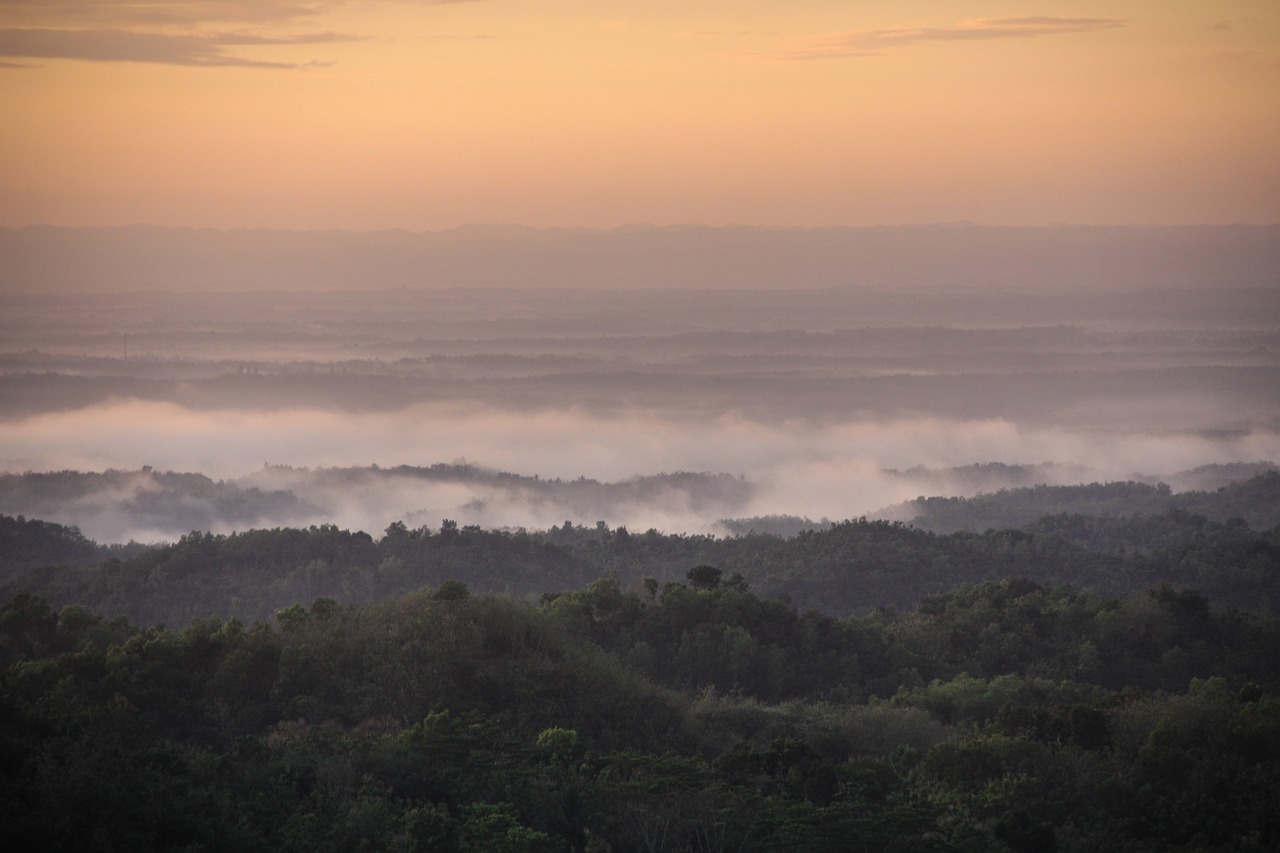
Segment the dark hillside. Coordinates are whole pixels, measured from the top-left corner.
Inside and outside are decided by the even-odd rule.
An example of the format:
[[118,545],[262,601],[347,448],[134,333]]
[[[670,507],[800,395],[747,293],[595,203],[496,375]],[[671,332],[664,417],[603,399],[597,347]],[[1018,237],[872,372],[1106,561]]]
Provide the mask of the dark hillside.
[[1174,492],[1166,485],[1130,481],[1072,486],[1038,486],[1002,490],[973,497],[921,497],[891,511],[895,517],[909,518],[914,526],[937,533],[1026,527],[1046,515],[1082,515],[1120,517],[1161,515],[1174,511],[1197,514],[1222,524],[1238,517],[1255,530],[1269,530],[1280,524],[1280,471],[1272,469],[1209,491]]
[[1165,584],[1194,588],[1214,601],[1266,614],[1280,611],[1280,543],[1237,522],[1221,525],[1188,514],[1125,522],[1079,516],[1044,519],[1038,532],[1004,530],[941,536],[900,524],[862,520],[843,522],[789,539],[759,534],[736,538],[630,533],[623,528],[562,526],[541,534],[481,530],[447,521],[437,530],[392,524],[380,540],[328,524],[302,529],[281,528],[224,535],[192,533],[177,543],[140,551],[96,551],[69,529],[45,524],[40,547],[54,554],[69,541],[94,558],[90,563],[60,560],[9,577],[6,592],[39,594],[58,605],[77,604],[139,621],[181,624],[198,615],[260,619],[291,603],[325,596],[348,604],[402,594],[454,580],[480,592],[495,592],[532,600],[615,575],[626,588],[649,576],[660,583],[682,579],[690,566],[709,565],[742,577],[764,596],[782,600],[797,608],[844,616],[890,605],[901,609],[958,585],[1021,577],[1046,585],[1064,584],[1117,595]]

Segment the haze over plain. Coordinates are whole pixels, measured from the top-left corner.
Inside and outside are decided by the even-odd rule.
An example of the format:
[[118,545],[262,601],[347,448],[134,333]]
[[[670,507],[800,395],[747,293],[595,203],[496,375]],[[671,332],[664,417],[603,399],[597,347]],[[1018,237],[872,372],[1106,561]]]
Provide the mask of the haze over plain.
[[[394,520],[433,527],[444,518],[491,527],[605,523],[686,532],[719,531],[719,519],[782,514],[822,519],[855,517],[922,494],[963,494],[1032,482],[1070,483],[1172,475],[1197,466],[1280,459],[1280,328],[1275,287],[1080,292],[972,290],[956,293],[848,288],[773,290],[546,289],[537,287],[371,291],[4,295],[0,467],[11,472],[109,469],[201,472],[247,489],[288,490],[294,498],[272,503],[194,483],[176,491],[151,473],[84,482],[3,479],[0,510],[74,523],[98,539],[172,538],[191,529],[334,522],[376,532]],[[567,481],[559,485],[463,472],[387,471],[464,461],[493,470]],[[972,477],[939,469],[987,463],[1033,467]],[[685,471],[706,476],[632,480]],[[344,474],[281,469],[348,468]]]

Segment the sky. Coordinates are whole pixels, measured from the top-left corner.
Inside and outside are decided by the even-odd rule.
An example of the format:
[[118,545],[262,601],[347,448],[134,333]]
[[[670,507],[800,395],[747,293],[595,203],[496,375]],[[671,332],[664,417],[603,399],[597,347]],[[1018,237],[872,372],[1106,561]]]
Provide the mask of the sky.
[[475,0],[4,0],[0,13],[0,225],[117,225],[434,230],[473,222],[605,228],[629,223],[806,226],[973,222],[986,225],[1280,223],[1280,9],[1275,0],[1114,0],[965,2],[808,0]]

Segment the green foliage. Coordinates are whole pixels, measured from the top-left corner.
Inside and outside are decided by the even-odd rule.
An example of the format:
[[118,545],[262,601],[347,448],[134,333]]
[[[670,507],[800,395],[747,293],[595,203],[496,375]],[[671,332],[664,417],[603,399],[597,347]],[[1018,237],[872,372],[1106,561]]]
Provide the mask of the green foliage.
[[708,565],[700,565],[688,570],[687,577],[691,586],[698,590],[709,590],[714,589],[720,585],[722,573],[719,569]]
[[[1167,589],[1115,601],[1017,582],[958,588],[905,617],[840,620],[791,610],[726,582],[705,590],[670,583],[659,598],[607,579],[550,600],[543,608],[482,596],[443,599],[429,594],[351,606],[324,597],[280,610],[272,624],[198,618],[178,632],[107,621],[85,609],[18,596],[0,608],[6,664],[0,679],[0,806],[7,815],[0,838],[8,849],[467,850],[848,850],[851,839],[874,850],[1265,850],[1280,841],[1280,820],[1272,807],[1280,786],[1280,705],[1271,661],[1275,624],[1212,608],[1197,594]],[[706,659],[730,666],[767,644],[803,674],[738,679],[738,693],[722,692],[700,679],[716,669],[698,656],[660,676],[683,693],[661,686],[624,663],[643,642],[658,659],[676,661],[701,638],[737,638]],[[1170,691],[1106,686],[1107,665],[1131,670],[1158,684],[1199,672]],[[1100,669],[1050,679],[1080,657],[1081,643],[1093,643]],[[780,684],[794,693],[782,704],[743,691]],[[1033,652],[1011,655],[1000,638],[1010,631]],[[996,668],[983,677],[945,669],[984,662]],[[1225,653],[1215,642],[1255,650],[1260,660]],[[1204,658],[1171,656],[1168,652],[1205,643]],[[944,673],[925,682],[920,669]],[[945,652],[932,662],[921,649]]]
[[[30,569],[0,609],[0,809],[12,818],[0,827],[5,849],[470,850],[903,850],[1263,850],[1280,848],[1280,703],[1279,540],[1237,521],[1177,507],[1156,514],[1103,516],[1059,513],[1018,528],[939,535],[889,522],[846,521],[788,539],[754,534],[731,540],[562,525],[544,535],[485,531],[445,521],[437,531],[392,523],[381,540],[329,526],[217,536],[195,532],[171,546],[107,556],[69,527],[0,519],[0,535],[15,543],[11,565]],[[1134,484],[1080,491],[1081,502],[1170,500],[1168,490]],[[1272,488],[1266,476],[1212,498],[1222,505]]]
[[461,600],[469,597],[469,590],[466,584],[455,580],[444,581],[432,594],[432,597],[437,600],[444,601],[452,601]]

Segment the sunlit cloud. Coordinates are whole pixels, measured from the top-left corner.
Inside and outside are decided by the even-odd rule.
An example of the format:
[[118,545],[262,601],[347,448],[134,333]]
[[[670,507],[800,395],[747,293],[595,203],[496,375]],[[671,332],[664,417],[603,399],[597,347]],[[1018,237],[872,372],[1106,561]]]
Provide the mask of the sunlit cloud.
[[931,42],[955,42],[1031,38],[1060,34],[1096,32],[1125,26],[1127,19],[1115,18],[1064,18],[1044,16],[1023,16],[1019,17],[974,19],[960,22],[948,27],[899,27],[838,32],[793,40],[766,57],[777,60],[810,60],[855,58],[878,55],[887,50]]
[[0,55],[13,57],[80,60],[98,62],[134,62],[192,66],[232,66],[270,68],[296,68],[308,63],[281,62],[252,59],[228,53],[227,48],[329,43],[354,40],[351,36],[332,33],[319,33],[282,37],[271,37],[243,34],[216,34],[212,35],[156,33],[107,29],[88,30],[0,29]]
[[334,2],[293,2],[277,0],[156,0],[152,2],[113,2],[109,0],[98,2],[79,2],[75,0],[39,0],[39,2],[6,2],[0,10],[0,20],[34,26],[60,26],[83,27],[90,26],[123,27],[191,26],[213,23],[280,23],[307,17],[341,4]]
[[[246,58],[229,50],[241,47],[261,48],[358,40],[356,35],[327,32],[296,34],[281,29],[310,20],[328,10],[349,4],[344,0],[160,0],[153,2],[73,2],[69,0],[42,0],[38,2],[9,2],[0,7],[0,58],[67,59],[100,62],[133,62],[205,67],[292,68],[329,64],[323,61],[293,62]],[[441,5],[472,0],[426,0],[423,5]],[[25,63],[5,63],[1,67],[26,67]]]
[[[6,0],[0,7],[0,22],[13,26],[86,28],[93,27],[128,28],[193,27],[211,24],[245,23],[258,25],[287,23],[306,19],[339,7],[352,5],[351,0],[150,0],[144,3],[133,0],[34,0]],[[364,5],[395,5],[411,2],[417,5],[447,5],[474,2],[478,0],[365,0]]]

